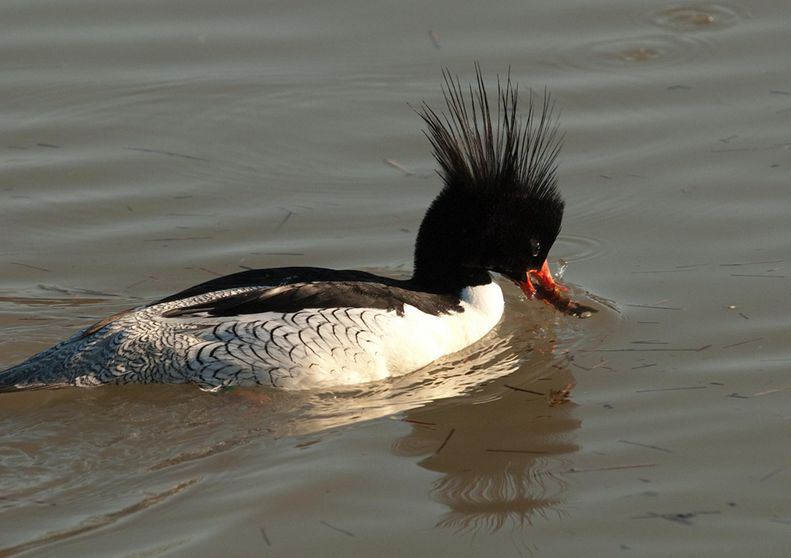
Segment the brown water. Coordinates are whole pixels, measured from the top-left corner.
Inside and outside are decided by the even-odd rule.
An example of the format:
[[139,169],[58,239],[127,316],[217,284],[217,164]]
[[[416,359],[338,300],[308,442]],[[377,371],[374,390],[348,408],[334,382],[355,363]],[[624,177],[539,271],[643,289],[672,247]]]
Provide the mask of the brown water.
[[509,66],[522,87],[550,88],[560,106],[567,139],[559,173],[568,208],[563,230],[550,258],[570,261],[565,280],[605,302],[588,321],[566,318],[508,288],[507,318],[482,344],[405,379],[343,393],[234,392],[216,397],[189,387],[134,387],[13,394],[0,397],[0,555],[63,556],[786,556],[791,538],[791,321],[789,317],[791,208],[791,8],[781,0],[725,3],[601,2],[515,2],[463,7],[456,3],[298,2],[61,2],[24,0],[0,5],[0,223],[0,368],[7,367],[103,316],[242,267],[309,265],[364,268],[400,276],[409,272],[413,239],[424,208],[440,187],[418,118],[406,103],[438,102],[442,66],[470,79],[475,59],[491,77]]

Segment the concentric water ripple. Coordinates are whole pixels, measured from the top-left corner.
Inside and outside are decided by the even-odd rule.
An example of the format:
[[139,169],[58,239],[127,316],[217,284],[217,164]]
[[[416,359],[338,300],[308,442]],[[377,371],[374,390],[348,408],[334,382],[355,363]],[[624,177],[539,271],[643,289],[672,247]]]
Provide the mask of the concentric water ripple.
[[691,3],[689,4],[674,4],[657,9],[645,14],[640,18],[644,21],[664,29],[681,32],[715,31],[731,27],[750,16],[747,9],[741,6],[735,6],[716,3]]
[[575,262],[589,260],[597,257],[602,254],[605,250],[601,242],[593,238],[579,235],[572,235],[562,234],[557,240],[553,248],[552,254],[568,262]]
[[563,63],[571,67],[590,70],[636,70],[679,65],[695,58],[702,42],[687,35],[649,35],[645,36],[609,39],[573,47],[561,55]]

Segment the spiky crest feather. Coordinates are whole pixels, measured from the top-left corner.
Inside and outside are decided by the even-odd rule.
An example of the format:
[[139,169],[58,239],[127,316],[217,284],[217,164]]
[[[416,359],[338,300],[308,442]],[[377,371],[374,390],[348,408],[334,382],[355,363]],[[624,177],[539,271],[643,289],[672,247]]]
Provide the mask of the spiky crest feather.
[[526,114],[520,119],[518,112],[518,85],[512,83],[509,68],[504,85],[497,76],[497,119],[493,122],[489,100],[479,64],[475,64],[477,90],[470,84],[468,97],[464,92],[458,77],[454,78],[447,69],[443,70],[444,83],[443,94],[447,109],[438,113],[424,101],[417,111],[429,128],[424,133],[433,147],[433,154],[440,167],[439,173],[447,187],[476,190],[495,189],[500,196],[509,194],[563,203],[557,188],[557,159],[563,139],[558,130],[554,103],[545,89],[542,103],[536,107],[531,91]]

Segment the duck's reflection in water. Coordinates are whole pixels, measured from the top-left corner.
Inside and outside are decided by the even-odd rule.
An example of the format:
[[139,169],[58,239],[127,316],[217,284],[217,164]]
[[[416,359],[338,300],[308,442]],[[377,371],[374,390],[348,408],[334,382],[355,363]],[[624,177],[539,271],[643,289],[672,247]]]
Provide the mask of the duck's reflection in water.
[[[564,472],[570,468],[563,457],[576,450],[572,434],[581,424],[573,415],[574,405],[568,396],[573,382],[568,355],[580,338],[567,320],[555,321],[552,309],[535,305],[513,313],[481,342],[413,374],[356,390],[313,395],[303,402],[305,410],[297,424],[290,422],[278,428],[280,434],[303,434],[400,413],[401,419],[411,425],[410,433],[392,443],[395,455],[414,457],[425,456],[418,465],[443,475],[430,487],[431,498],[449,508],[437,525],[472,532],[524,526],[538,519],[562,515],[565,487]],[[294,411],[293,395],[274,394],[272,403]]]
[[566,484],[561,471],[568,469],[563,456],[576,450],[571,434],[581,424],[572,415],[573,404],[567,399],[573,378],[563,358],[537,350],[530,353],[532,357],[513,374],[490,383],[472,395],[436,401],[425,407],[407,412],[404,420],[412,425],[411,433],[394,444],[394,452],[406,456],[427,456],[418,463],[425,468],[442,474],[430,490],[432,498],[450,508],[437,525],[465,531],[491,531],[530,524],[537,518],[560,515]]

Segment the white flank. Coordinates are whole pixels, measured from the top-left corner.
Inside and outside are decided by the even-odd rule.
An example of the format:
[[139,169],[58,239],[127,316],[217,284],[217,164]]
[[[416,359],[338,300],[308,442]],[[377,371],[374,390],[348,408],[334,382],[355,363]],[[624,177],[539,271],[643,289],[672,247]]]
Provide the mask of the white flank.
[[256,288],[231,289],[136,309],[119,315],[100,329],[86,336],[81,333],[17,366],[17,372],[27,374],[48,374],[62,382],[64,377],[77,385],[97,385],[107,383],[196,383],[204,389],[216,389],[224,386],[262,384],[287,389],[311,389],[363,383],[403,375],[423,367],[441,357],[458,351],[476,342],[498,323],[504,310],[503,292],[495,282],[466,289],[461,292],[460,306],[463,310],[434,316],[405,304],[403,313],[371,308],[345,308],[305,309],[291,313],[270,312],[230,317],[215,317],[204,314],[164,317],[167,310],[198,304]]
[[401,375],[414,371],[445,355],[461,350],[480,339],[498,323],[504,310],[503,292],[495,282],[485,285],[467,288],[462,291],[460,304],[464,311],[435,315],[425,313],[410,305],[405,305],[403,314],[372,308],[307,309],[291,314],[264,313],[245,316],[241,319],[200,318],[201,323],[212,322],[217,326],[202,330],[190,345],[187,356],[188,375],[206,387],[238,384],[263,383],[286,389],[311,389],[363,383]]

